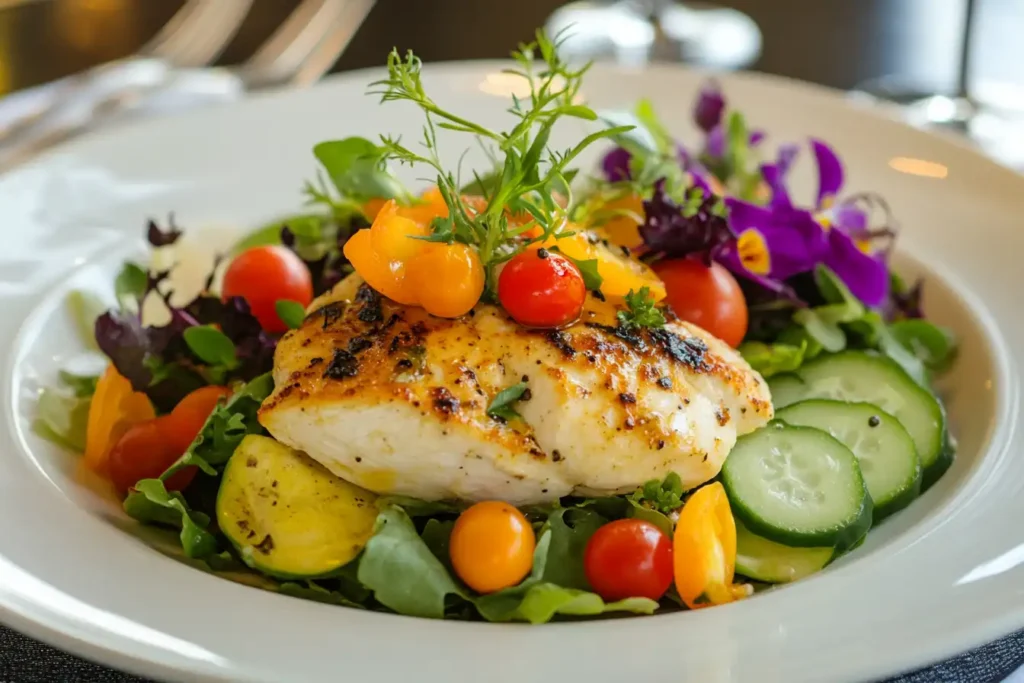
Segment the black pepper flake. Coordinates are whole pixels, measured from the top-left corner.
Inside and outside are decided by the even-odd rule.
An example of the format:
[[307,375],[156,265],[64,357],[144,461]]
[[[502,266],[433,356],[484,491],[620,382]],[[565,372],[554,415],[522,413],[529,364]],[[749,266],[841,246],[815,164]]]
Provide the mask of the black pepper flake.
[[526,388],[523,393],[520,397],[519,401],[528,401],[532,399],[532,391],[528,388]]
[[525,383],[528,382],[529,382],[529,376],[525,374],[521,376],[521,382]]
[[254,546],[255,550],[265,554],[269,554],[274,548],[274,543],[272,538],[270,534],[267,534],[260,542]]
[[670,377],[664,376],[657,380],[658,386],[664,389],[671,389],[673,385]]
[[606,297],[600,289],[595,289],[591,292],[594,297],[600,301],[604,302],[606,301]]
[[872,415],[868,421],[868,425],[873,428],[878,426],[882,423],[880,417],[876,415]]
[[592,352],[586,352],[585,355],[586,360],[590,363],[596,363],[597,358],[596,357]]
[[325,361],[322,357],[315,357],[310,360],[309,365],[311,368],[321,364]]
[[413,367],[413,363],[409,358],[399,360],[396,364],[396,370],[401,370],[408,369]]
[[717,420],[720,426],[724,426],[729,423],[730,418],[730,414],[728,409],[724,407],[720,407],[715,413],[716,420]]
[[359,365],[358,360],[353,354],[346,350],[342,349],[336,349],[332,359],[325,370],[323,376],[324,378],[339,379],[353,377],[358,374]]
[[665,447],[666,443],[664,440],[659,440],[657,443],[657,450],[661,450]]
[[548,250],[542,247],[537,250],[537,256],[541,259],[546,259],[550,256]]
[[563,458],[559,450],[556,449],[552,451],[551,458],[553,462],[558,462],[564,459]]
[[631,252],[629,248],[625,245],[621,245],[620,248],[622,252],[623,255],[627,258],[631,256]]
[[276,480],[272,481],[271,486],[272,488],[276,488],[278,486],[278,482],[279,481]]
[[355,458],[355,462],[357,463],[361,463],[362,459],[360,456],[356,456]]
[[623,392],[618,395],[619,400],[624,404],[635,404],[637,401],[636,397],[634,394],[627,392]]

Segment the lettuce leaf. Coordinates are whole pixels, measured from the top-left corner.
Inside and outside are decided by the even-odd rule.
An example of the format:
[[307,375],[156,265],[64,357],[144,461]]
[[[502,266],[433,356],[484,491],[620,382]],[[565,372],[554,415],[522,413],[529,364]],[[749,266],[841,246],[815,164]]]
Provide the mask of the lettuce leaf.
[[208,531],[210,520],[205,514],[191,510],[184,498],[179,492],[168,492],[160,479],[145,479],[136,483],[124,501],[123,508],[128,515],[141,522],[161,525],[180,529],[179,539],[186,556],[191,558],[204,559],[217,552],[217,542],[215,536]]

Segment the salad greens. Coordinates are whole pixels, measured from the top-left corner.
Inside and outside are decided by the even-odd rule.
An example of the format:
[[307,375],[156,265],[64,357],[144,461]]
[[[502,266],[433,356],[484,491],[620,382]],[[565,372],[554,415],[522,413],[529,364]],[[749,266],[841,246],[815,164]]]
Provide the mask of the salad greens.
[[[534,533],[532,566],[492,593],[478,593],[464,583],[450,552],[455,526],[469,504],[357,493],[350,496],[370,536],[344,546],[353,552],[316,571],[259,573],[264,584],[283,594],[343,606],[423,617],[543,623],[556,618],[653,611],[734,599],[727,584],[687,595],[676,573],[654,596],[605,600],[586,563],[587,549],[610,523],[624,521],[671,540],[696,502],[715,520],[712,534],[679,534],[687,551],[700,550],[698,536],[714,539],[710,554],[721,560],[733,514],[742,521],[738,541],[747,577],[772,583],[815,571],[861,542],[871,524],[912,500],[948,468],[953,451],[942,405],[929,387],[934,375],[948,370],[958,351],[953,333],[922,318],[920,282],[908,286],[888,268],[895,228],[884,202],[870,194],[842,198],[843,170],[837,155],[820,140],[809,141],[818,170],[818,194],[808,208],[794,203],[785,180],[800,148],[784,144],[773,161],[763,163],[764,134],[731,109],[713,81],[702,90],[692,116],[705,138],[692,150],[673,138],[646,99],[632,113],[596,113],[579,100],[586,67],[573,69],[558,55],[560,41],[539,33],[534,43],[521,46],[509,71],[529,84],[529,97],[512,97],[510,130],[495,131],[444,109],[425,92],[418,57],[391,52],[386,77],[370,86],[383,101],[411,101],[425,116],[421,153],[386,135],[376,142],[356,136],[315,145],[318,174],[304,188],[307,212],[269,224],[235,245],[234,254],[259,246],[280,245],[297,255],[308,267],[317,296],[353,271],[344,251],[348,238],[370,224],[383,199],[408,207],[421,201],[395,177],[388,162],[429,168],[449,214],[433,219],[425,241],[468,244],[477,250],[486,276],[485,295],[493,299],[499,267],[531,244],[572,235],[570,220],[590,228],[623,218],[635,221],[641,260],[692,259],[727,271],[739,282],[750,323],[738,351],[770,384],[781,419],[740,439],[722,474],[710,485],[687,492],[678,473],[649,481],[627,495],[562,499],[514,511]],[[184,554],[213,570],[260,571],[249,551],[270,554],[275,540],[239,524],[229,537],[218,527],[217,498],[235,467],[257,467],[257,462],[239,457],[263,430],[258,411],[274,390],[273,355],[281,334],[266,332],[243,297],[220,297],[211,272],[201,293],[183,306],[172,305],[167,274],[127,262],[113,283],[116,305],[107,311],[95,296],[76,292],[69,303],[78,325],[135,392],[143,392],[163,418],[198,387],[227,387],[188,447],[176,446],[162,474],[134,482],[122,503],[129,517],[175,531]],[[84,450],[96,377],[61,372],[59,386],[41,392],[34,429],[71,449]],[[826,472],[809,457],[810,485],[789,469],[792,486],[828,492],[832,507],[807,502],[796,521],[775,486],[794,454],[825,453],[843,468]],[[647,326],[653,338],[675,317],[645,286],[627,293],[617,317],[620,337]],[[493,168],[470,179],[440,162],[437,129],[468,135],[490,155]],[[574,197],[572,164],[587,147],[603,140],[614,142],[587,194]],[[525,377],[490,398],[486,411],[497,427],[520,419],[516,404],[532,399]],[[563,152],[548,148],[553,128],[563,118],[607,124]],[[307,317],[303,304],[283,297],[273,307],[285,328],[298,329]],[[150,220],[145,233],[152,248],[172,247],[183,234],[171,219],[166,230]],[[600,296],[599,260],[570,258],[588,288]],[[170,320],[160,325],[142,323],[143,302],[150,296],[164,301]],[[265,439],[295,463],[313,466],[305,455]],[[287,496],[272,475],[261,497]],[[422,365],[427,350],[418,343],[407,350]],[[484,201],[472,209],[462,197],[469,191]],[[881,456],[859,445],[885,441]],[[724,408],[713,413],[721,427],[731,419]],[[180,475],[197,475],[178,492]],[[842,439],[824,433],[840,423]],[[671,390],[672,378],[662,377],[658,387]],[[613,208],[629,198],[633,208]],[[533,223],[510,220],[527,214]]]

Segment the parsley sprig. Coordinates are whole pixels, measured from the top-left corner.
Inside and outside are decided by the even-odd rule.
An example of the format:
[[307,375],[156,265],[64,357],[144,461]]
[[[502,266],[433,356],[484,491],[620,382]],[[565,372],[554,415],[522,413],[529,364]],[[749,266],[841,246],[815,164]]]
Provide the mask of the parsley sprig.
[[[388,77],[371,85],[371,92],[380,95],[383,102],[410,101],[424,111],[423,154],[411,150],[394,137],[382,135],[381,144],[385,159],[394,159],[403,164],[428,166],[437,174],[436,183],[449,209],[449,218],[435,220],[431,239],[437,241],[459,241],[477,247],[491,287],[494,282],[495,267],[521,251],[528,243],[571,234],[562,230],[566,221],[566,211],[556,198],[560,195],[572,205],[571,181],[575,174],[569,166],[585,148],[600,140],[627,132],[631,126],[620,126],[594,132],[563,152],[548,148],[553,126],[565,116],[594,122],[598,117],[592,109],[580,103],[580,90],[588,65],[573,70],[558,56],[561,34],[553,40],[540,31],[535,40],[512,54],[517,66],[503,71],[526,80],[531,93],[526,98],[515,97],[508,111],[517,121],[509,131],[496,131],[443,108],[430,97],[421,81],[422,61],[410,51],[403,58],[395,49],[388,58]],[[485,178],[475,175],[475,186],[486,189],[486,207],[477,214],[461,202],[459,173],[446,168],[439,157],[437,128],[470,135],[495,150],[496,172]],[[509,213],[527,212],[533,219],[525,225],[510,226]],[[537,224],[543,234],[526,240],[517,238]]]
[[650,294],[649,287],[644,286],[637,293],[631,289],[624,298],[628,310],[618,312],[617,315],[620,325],[627,328],[634,327],[650,327],[661,328],[666,322],[664,315],[655,305],[654,299]]

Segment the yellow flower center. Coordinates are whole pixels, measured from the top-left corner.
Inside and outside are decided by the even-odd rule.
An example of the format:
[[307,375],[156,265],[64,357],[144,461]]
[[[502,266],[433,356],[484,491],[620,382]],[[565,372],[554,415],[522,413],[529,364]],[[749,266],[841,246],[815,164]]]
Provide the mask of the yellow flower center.
[[868,240],[856,240],[855,243],[859,250],[868,255],[871,255],[873,252],[871,242]]
[[767,275],[770,270],[770,257],[764,236],[757,229],[749,228],[739,235],[737,242],[737,248],[740,260],[747,269],[753,273],[760,275]]
[[824,195],[821,200],[821,209],[827,210],[831,208],[834,204],[835,196],[830,194]]

